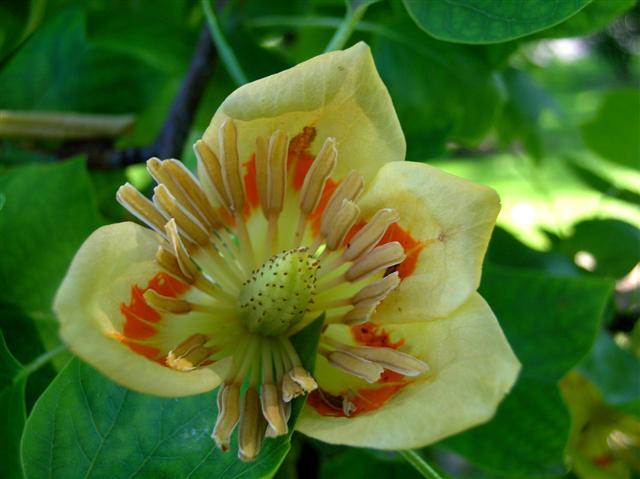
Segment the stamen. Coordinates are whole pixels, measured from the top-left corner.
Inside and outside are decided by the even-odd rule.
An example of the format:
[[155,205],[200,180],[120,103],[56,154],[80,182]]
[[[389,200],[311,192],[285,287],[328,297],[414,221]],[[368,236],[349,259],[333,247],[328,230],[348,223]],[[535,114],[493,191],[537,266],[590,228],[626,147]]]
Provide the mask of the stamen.
[[292,401],[295,398],[304,394],[304,390],[299,384],[294,381],[288,373],[283,376],[282,385],[282,397],[283,401],[288,402]]
[[202,334],[194,334],[186,340],[181,343],[178,347],[168,352],[165,362],[169,367],[182,371],[189,371],[195,369],[203,363],[210,356],[213,351],[211,348],[204,347],[207,341],[206,335]]
[[278,214],[282,211],[286,187],[286,161],[289,141],[286,132],[278,130],[271,135],[268,146],[268,210],[268,215]]
[[332,227],[326,236],[326,251],[333,251],[340,247],[346,235],[358,219],[360,214],[360,210],[358,206],[351,201],[344,199],[341,208],[335,216]]
[[178,183],[189,199],[193,207],[192,212],[197,213],[202,222],[206,222],[213,230],[222,227],[222,222],[212,206],[198,182],[184,164],[176,160],[171,159],[163,162],[162,166],[174,180]]
[[218,132],[218,137],[220,152],[220,164],[222,168],[222,179],[227,195],[230,200],[230,210],[235,213],[241,213],[243,208],[245,199],[237,145],[237,132],[234,120],[228,119],[221,126]]
[[335,217],[345,199],[352,201],[356,200],[364,188],[364,177],[356,171],[352,169],[340,183],[330,198],[324,211],[322,216],[320,230],[322,235],[326,237],[330,231]]
[[399,219],[398,213],[393,209],[386,208],[378,211],[361,230],[356,233],[347,246],[343,255],[345,261],[353,261],[371,250],[383,237],[388,227]]
[[116,200],[132,214],[150,227],[164,236],[164,225],[166,221],[165,217],[159,212],[153,203],[130,184],[126,183],[119,188],[116,194]]
[[192,283],[194,279],[191,275],[187,275],[181,268],[176,257],[173,253],[169,251],[163,246],[159,246],[155,258],[157,263],[162,267],[173,275],[179,278],[188,283]]
[[165,226],[166,235],[173,248],[176,259],[181,270],[185,276],[193,278],[197,274],[197,269],[191,260],[189,252],[183,242],[178,232],[175,220],[173,218],[167,222]]
[[304,392],[310,392],[314,390],[318,387],[317,383],[311,374],[306,371],[302,366],[296,366],[288,372],[288,374],[294,382],[302,388]]
[[332,365],[352,375],[354,375],[370,383],[374,383],[378,381],[384,370],[381,366],[377,364],[344,351],[335,350],[330,352],[324,352],[325,356]]
[[[231,211],[231,200],[224,186],[222,168],[221,164],[217,156],[203,140],[198,140],[193,146],[201,171],[203,171],[207,180],[213,191],[209,191],[210,194],[215,193],[215,198],[211,198],[214,202],[223,205],[229,211]],[[208,191],[205,187],[205,193]]]
[[230,384],[226,383],[220,386],[217,397],[218,414],[214,428],[211,436],[215,441],[218,447],[221,451],[226,452],[229,448],[231,434],[236,426],[240,417],[240,388],[238,384]]
[[187,237],[201,246],[204,246],[208,244],[209,233],[203,225],[181,204],[177,202],[176,198],[172,195],[164,184],[159,184],[154,189],[154,201],[159,208],[167,212],[169,216],[175,220],[180,229]]
[[184,314],[193,310],[192,305],[188,301],[164,296],[149,288],[143,295],[146,302],[154,309],[175,314]]
[[356,281],[364,277],[402,262],[405,258],[404,250],[399,242],[389,242],[375,248],[370,252],[360,258],[352,264],[345,274],[345,279],[351,282]]
[[308,215],[315,209],[320,199],[323,190],[336,165],[338,152],[336,146],[336,140],[333,138],[327,138],[320,151],[313,162],[305,177],[300,194],[300,208],[303,214]]
[[386,369],[408,376],[412,377],[420,375],[428,370],[427,364],[410,355],[391,348],[379,347],[359,347],[355,348],[347,348],[350,353],[366,360],[374,362]]
[[354,305],[354,308],[347,313],[340,321],[351,326],[367,322],[373,315],[381,300],[376,298],[362,301]]
[[269,217],[269,167],[268,144],[264,137],[256,137],[256,149],[255,153],[256,163],[256,182],[261,208],[266,219]]
[[285,435],[288,431],[287,422],[285,418],[285,413],[282,406],[283,406],[276,384],[266,383],[261,385],[261,398],[262,412],[270,427],[272,429],[276,436]]
[[238,457],[243,461],[251,461],[256,458],[261,448],[262,439],[264,435],[266,424],[262,416],[260,408],[260,401],[258,393],[254,387],[249,387],[244,395],[243,406],[240,419],[240,423],[238,439]]
[[383,299],[400,284],[399,272],[395,272],[369,284],[360,290],[352,299],[352,303],[356,304],[369,299],[377,299],[381,300]]

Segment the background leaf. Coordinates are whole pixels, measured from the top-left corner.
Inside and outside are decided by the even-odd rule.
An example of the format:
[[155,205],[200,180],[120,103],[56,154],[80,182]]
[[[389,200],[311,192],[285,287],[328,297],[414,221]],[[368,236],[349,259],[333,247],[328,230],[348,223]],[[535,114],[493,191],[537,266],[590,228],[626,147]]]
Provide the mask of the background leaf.
[[575,14],[588,4],[591,0],[528,0],[524,2],[507,2],[500,0],[468,0],[459,2],[448,0],[402,0],[417,25],[431,35],[442,40],[465,43],[489,43],[506,41],[521,37],[552,26]]
[[520,377],[514,389],[499,407],[496,416],[488,423],[444,441],[443,445],[462,455],[473,463],[491,472],[511,477],[554,476],[564,472],[564,449],[569,436],[570,420],[557,386],[557,381],[587,354],[593,342],[612,289],[611,282],[595,278],[556,278],[540,272],[531,272],[501,267],[489,267],[485,272],[480,290],[498,317],[508,339],[523,366]]

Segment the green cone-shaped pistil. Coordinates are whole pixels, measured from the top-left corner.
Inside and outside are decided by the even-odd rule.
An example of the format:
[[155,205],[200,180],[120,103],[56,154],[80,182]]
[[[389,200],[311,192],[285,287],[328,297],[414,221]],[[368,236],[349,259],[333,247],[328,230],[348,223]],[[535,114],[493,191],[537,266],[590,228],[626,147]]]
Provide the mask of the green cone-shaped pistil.
[[286,251],[273,256],[257,269],[253,271],[250,279],[244,283],[240,292],[239,301],[241,316],[250,332],[268,336],[275,336],[283,334],[293,325],[302,319],[315,293],[317,280],[316,275],[319,265],[317,259],[307,252],[306,247]]

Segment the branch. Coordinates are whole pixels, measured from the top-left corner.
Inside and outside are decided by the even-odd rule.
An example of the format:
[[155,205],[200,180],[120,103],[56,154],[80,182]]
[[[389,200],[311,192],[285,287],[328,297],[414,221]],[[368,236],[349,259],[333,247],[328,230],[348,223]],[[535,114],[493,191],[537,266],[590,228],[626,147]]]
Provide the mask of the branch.
[[180,155],[189,132],[192,122],[210,76],[216,57],[216,53],[208,30],[206,25],[201,32],[188,70],[163,126],[155,142],[151,146],[106,151],[100,147],[91,149],[90,145],[76,145],[84,147],[82,151],[88,153],[88,163],[91,168],[108,169],[115,169],[146,161],[150,157],[156,156],[162,158],[174,158]]

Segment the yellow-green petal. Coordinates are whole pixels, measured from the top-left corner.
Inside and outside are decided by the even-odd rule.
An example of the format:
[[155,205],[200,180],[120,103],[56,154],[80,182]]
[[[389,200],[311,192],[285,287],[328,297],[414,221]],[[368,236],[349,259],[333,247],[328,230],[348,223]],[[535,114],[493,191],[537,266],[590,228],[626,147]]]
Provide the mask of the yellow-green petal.
[[[430,368],[428,373],[402,389],[385,404],[375,411],[348,418],[323,416],[307,405],[296,428],[302,433],[328,443],[383,449],[397,449],[422,447],[486,421],[492,417],[499,403],[515,382],[520,366],[491,310],[481,296],[475,293],[448,319],[406,324],[393,324],[386,327],[394,338],[405,338],[407,346],[401,349],[426,362]],[[324,387],[321,380],[318,387]]]
[[316,127],[316,139],[311,146],[312,153],[317,153],[327,137],[336,137],[339,156],[335,176],[339,178],[352,169],[357,169],[369,180],[384,163],[404,159],[406,147],[404,137],[389,95],[377,72],[369,47],[363,43],[359,43],[348,49],[319,55],[290,69],[245,85],[236,90],[225,100],[217,111],[203,137],[214,151],[218,151],[218,129],[228,117],[236,120],[238,127],[240,161],[247,161],[255,150],[255,141],[258,136],[268,136],[277,129],[285,130],[291,138],[302,131],[304,127]]
[[112,380],[130,389],[145,393],[163,396],[180,396],[196,394],[213,389],[221,382],[221,372],[228,366],[224,362],[216,363],[215,367],[201,369],[190,372],[180,372],[164,366],[134,352],[120,341],[122,326],[124,319],[119,305],[130,302],[132,285],[145,286],[149,280],[162,270],[153,259],[161,238],[156,233],[132,223],[120,223],[100,228],[88,238],[77,253],[57,293],[53,306],[61,325],[60,335],[72,351]]
[[479,286],[483,260],[500,207],[499,197],[493,189],[449,174],[428,165],[410,162],[397,162],[385,165],[379,172],[371,186],[359,204],[365,217],[370,217],[380,208],[395,208],[400,214],[399,225],[422,245],[413,273],[404,279],[398,288],[387,297],[378,310],[374,321],[391,321],[406,322],[446,316],[463,303]]

